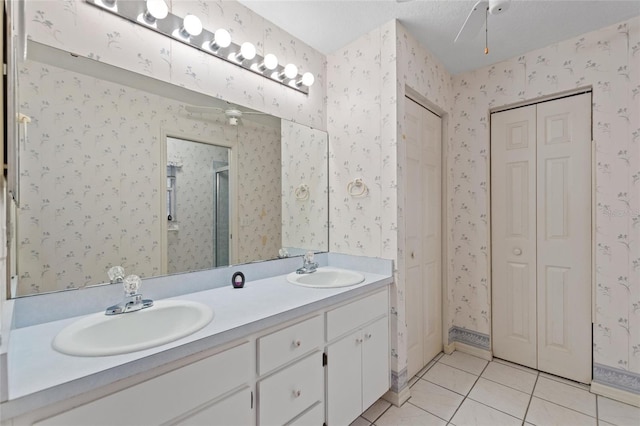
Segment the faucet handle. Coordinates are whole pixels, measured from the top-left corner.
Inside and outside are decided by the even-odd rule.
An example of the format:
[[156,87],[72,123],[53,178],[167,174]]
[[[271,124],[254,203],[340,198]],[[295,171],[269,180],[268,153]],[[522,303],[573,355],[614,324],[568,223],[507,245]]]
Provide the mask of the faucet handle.
[[130,275],[125,277],[123,281],[124,290],[127,295],[133,295],[138,293],[141,284],[141,280],[139,276],[135,275]]
[[308,263],[312,263],[314,260],[314,252],[312,251],[307,251],[304,256],[304,261]]
[[107,273],[109,277],[111,283],[120,282],[122,282],[123,278],[124,278],[125,274],[124,268],[121,266],[114,266],[109,269]]

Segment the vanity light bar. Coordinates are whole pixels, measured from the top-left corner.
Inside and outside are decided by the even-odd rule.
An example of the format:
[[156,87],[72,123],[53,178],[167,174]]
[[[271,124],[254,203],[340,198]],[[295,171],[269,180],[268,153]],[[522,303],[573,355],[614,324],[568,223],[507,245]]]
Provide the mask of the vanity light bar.
[[240,45],[233,42],[228,31],[222,29],[212,32],[202,27],[202,23],[197,16],[189,14],[183,18],[168,12],[165,0],[129,0],[125,1],[111,0],[84,0],[89,4],[178,41],[244,69],[252,72],[302,93],[308,94],[309,88],[314,82],[314,75],[308,72],[302,75],[298,74],[298,68],[295,64],[280,65],[274,54],[268,54],[263,57],[257,54],[253,44],[246,42]]

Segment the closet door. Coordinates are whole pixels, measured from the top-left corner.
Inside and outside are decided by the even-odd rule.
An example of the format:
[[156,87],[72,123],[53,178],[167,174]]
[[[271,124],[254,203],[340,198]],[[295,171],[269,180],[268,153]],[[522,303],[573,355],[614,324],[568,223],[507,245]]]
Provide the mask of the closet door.
[[404,203],[405,221],[405,267],[408,357],[408,376],[412,377],[443,349],[442,335],[441,256],[441,118],[410,99],[405,99],[406,187],[406,195]]
[[493,114],[491,125],[491,169],[493,354],[497,357],[585,383],[591,381],[591,240],[591,94],[583,94]]
[[537,207],[538,329],[538,369],[585,383],[591,380],[592,345],[591,322],[591,103],[591,94],[584,94],[538,104],[537,109],[537,155],[538,169],[537,184],[538,188]]
[[492,275],[493,353],[497,357],[513,361],[537,369],[536,348],[537,344],[536,323],[536,136],[536,105],[494,113],[491,117],[491,217],[492,239]]

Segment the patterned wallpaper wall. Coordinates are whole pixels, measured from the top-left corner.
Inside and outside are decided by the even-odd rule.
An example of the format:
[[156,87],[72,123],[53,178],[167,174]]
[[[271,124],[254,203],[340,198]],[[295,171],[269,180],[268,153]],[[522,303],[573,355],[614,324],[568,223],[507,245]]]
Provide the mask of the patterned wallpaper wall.
[[[640,345],[638,341],[640,321],[640,262],[639,245],[640,143],[640,86],[638,80],[640,69],[639,19],[635,19],[560,43],[484,69],[453,77],[398,24],[396,36],[391,25],[385,24],[328,57],[328,122],[330,137],[332,173],[331,180],[331,250],[396,259],[396,290],[393,294],[392,308],[399,321],[392,325],[394,336],[392,344],[394,384],[401,391],[406,357],[404,334],[403,221],[402,202],[397,203],[397,236],[384,237],[387,227],[381,225],[382,219],[396,217],[386,212],[387,200],[403,199],[403,169],[404,147],[402,141],[402,100],[406,84],[444,114],[444,141],[447,146],[447,239],[449,263],[447,289],[449,311],[445,319],[451,340],[459,340],[490,350],[490,314],[488,208],[489,109],[579,87],[594,86],[594,138],[596,142],[597,195],[596,320],[594,344],[594,380],[640,392]],[[345,196],[343,188],[349,180],[360,175],[375,184],[367,200],[352,200]],[[393,131],[394,115],[382,113],[389,104],[397,108],[397,140]],[[385,177],[397,178],[397,187],[378,184]],[[398,76],[394,93],[389,94],[386,82],[395,80],[395,65]],[[385,50],[390,38],[396,38],[397,50]],[[398,254],[385,252],[386,247],[396,248]],[[381,216],[366,213],[379,210]]]
[[[260,259],[272,259],[277,257],[282,238],[281,233],[282,212],[280,196],[282,187],[281,166],[281,135],[280,126],[276,128],[257,124],[244,117],[243,125],[238,127],[238,141],[239,145],[238,162],[240,169],[248,171],[239,177],[238,184],[239,233],[236,242],[239,246],[238,263],[250,262]],[[254,194],[251,198],[246,194]]]
[[[330,139],[330,160],[331,250],[353,254],[384,257],[395,260],[395,282],[392,296],[392,374],[394,391],[400,391],[407,386],[406,368],[407,360],[405,311],[404,244],[404,224],[403,201],[405,196],[403,167],[405,154],[402,136],[402,119],[404,112],[405,84],[423,94],[446,111],[450,103],[452,86],[451,78],[436,58],[420,46],[416,40],[399,24],[393,21],[369,33],[328,57],[328,127]],[[362,177],[369,187],[369,195],[364,198],[352,198],[346,192],[347,184],[356,177]]]
[[[239,245],[239,256],[243,262],[276,257],[280,243],[280,129],[244,120],[241,126],[229,126],[221,116],[206,119],[186,112],[182,103],[113,83],[43,64],[28,61],[20,68],[20,110],[32,118],[26,143],[21,145],[21,201],[17,221],[19,295],[78,287],[107,281],[106,271],[111,266],[121,264],[127,271],[144,277],[162,274],[161,221],[166,219],[161,201],[164,184],[161,179],[162,130],[178,135],[236,146],[238,151],[238,197],[242,200]],[[192,232],[184,228],[181,234],[185,238]]]
[[[328,247],[328,235],[327,222],[329,213],[327,188],[328,176],[327,162],[328,156],[328,140],[326,132],[314,129],[292,122],[283,120],[281,124],[282,186],[282,247],[306,250],[323,251]],[[296,191],[301,185],[306,185],[308,189],[307,199],[302,191],[296,197]],[[289,251],[293,256],[294,250]]]
[[640,17],[561,42],[491,66],[454,77],[454,108],[452,116],[449,173],[450,182],[448,200],[453,209],[454,222],[451,229],[452,249],[449,254],[453,263],[453,274],[450,310],[449,314],[456,326],[490,335],[490,298],[488,286],[489,274],[487,261],[488,243],[487,221],[489,205],[487,196],[489,137],[489,109],[495,107],[586,86],[593,87],[593,136],[596,146],[595,158],[596,196],[595,234],[596,310],[593,351],[595,380],[640,393]]
[[28,36],[34,40],[44,44],[194,90],[231,102],[320,129],[326,129],[324,96],[325,92],[325,56],[235,1],[217,0],[167,0],[170,12],[180,16],[193,13],[199,16],[205,28],[214,30],[221,27],[228,29],[235,44],[249,41],[256,45],[258,54],[274,53],[281,63],[295,63],[301,73],[311,71],[316,77],[308,96],[206,54],[184,44],[89,5],[83,0],[31,0],[26,3],[26,24]]

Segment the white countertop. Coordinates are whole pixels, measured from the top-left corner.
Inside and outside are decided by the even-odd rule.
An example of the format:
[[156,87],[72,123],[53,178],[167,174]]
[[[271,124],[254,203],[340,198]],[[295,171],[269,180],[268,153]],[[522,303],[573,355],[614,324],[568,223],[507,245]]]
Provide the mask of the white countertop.
[[172,298],[176,299],[198,301],[212,308],[215,316],[212,322],[194,334],[158,347],[127,354],[99,357],[80,357],[65,355],[54,350],[51,343],[56,334],[66,326],[81,317],[70,318],[12,330],[8,357],[9,363],[8,381],[9,401],[3,405],[3,420],[34,409],[77,395],[198,352],[242,338],[267,328],[385,286],[392,282],[392,276],[374,274],[360,271],[365,275],[365,282],[351,287],[328,289],[319,289],[303,287],[288,283],[284,275],[247,282],[243,289],[233,289],[231,285]]

